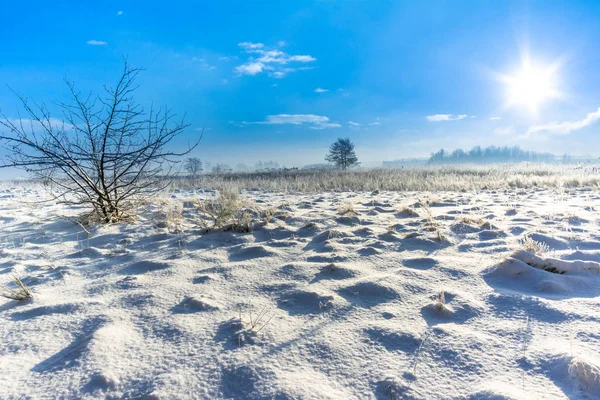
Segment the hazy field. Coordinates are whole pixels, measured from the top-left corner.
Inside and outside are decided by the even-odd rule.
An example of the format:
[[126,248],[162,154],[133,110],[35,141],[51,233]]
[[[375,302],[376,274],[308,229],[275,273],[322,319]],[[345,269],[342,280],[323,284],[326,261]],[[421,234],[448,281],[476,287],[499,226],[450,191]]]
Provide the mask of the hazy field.
[[379,190],[402,191],[462,191],[490,189],[534,188],[541,187],[552,189],[588,187],[597,188],[600,184],[600,163],[560,164],[547,164],[519,163],[521,164],[459,165],[435,165],[398,168],[355,169],[346,171],[332,170],[291,170],[280,172],[267,172],[215,174],[202,175],[198,180],[181,179],[175,182],[174,187],[218,189],[263,190],[282,192],[298,192],[318,193],[324,191],[368,191]]
[[[81,209],[45,201],[49,188],[18,182],[0,185],[0,285],[15,289],[10,279],[16,274],[33,292],[32,301],[0,300],[0,398],[315,399],[592,399],[600,397],[600,244],[598,174],[593,165],[522,165],[512,166],[437,167],[395,170],[206,176],[196,183],[178,181],[175,188],[141,206],[133,223],[84,227],[76,222]],[[194,186],[222,190],[222,195],[187,187]],[[207,213],[220,215],[218,230]]]

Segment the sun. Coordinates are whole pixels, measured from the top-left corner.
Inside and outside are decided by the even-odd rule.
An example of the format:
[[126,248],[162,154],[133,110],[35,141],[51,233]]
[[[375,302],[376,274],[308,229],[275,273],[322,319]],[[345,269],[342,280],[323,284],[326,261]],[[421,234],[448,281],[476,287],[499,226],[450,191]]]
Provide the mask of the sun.
[[501,80],[505,83],[507,92],[507,106],[523,107],[529,112],[533,114],[537,113],[541,105],[548,100],[560,97],[560,93],[557,88],[557,68],[555,64],[546,66],[535,64],[527,57],[518,70],[511,75],[503,75]]

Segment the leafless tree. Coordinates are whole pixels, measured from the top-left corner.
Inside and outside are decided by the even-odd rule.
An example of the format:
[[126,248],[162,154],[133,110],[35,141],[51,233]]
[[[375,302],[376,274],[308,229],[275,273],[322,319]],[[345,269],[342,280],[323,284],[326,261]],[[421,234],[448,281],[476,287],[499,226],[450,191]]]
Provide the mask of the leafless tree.
[[184,164],[184,169],[193,177],[197,177],[203,170],[203,164],[200,158],[194,157],[190,157],[192,158],[187,158]]
[[213,165],[212,172],[214,174],[220,174],[224,173],[231,172],[232,169],[231,168],[229,165],[220,163],[217,163],[214,167]]
[[131,67],[125,59],[123,72],[114,88],[106,86],[102,95],[82,95],[71,81],[65,80],[71,95],[71,103],[58,103],[63,118],[59,120],[51,117],[48,108],[16,93],[28,117],[11,120],[2,112],[0,122],[0,143],[9,150],[9,155],[0,162],[0,168],[11,167],[21,168],[51,184],[55,190],[55,199],[62,202],[91,206],[92,210],[90,214],[107,223],[116,222],[129,217],[136,200],[147,197],[167,186],[177,157],[185,155],[198,145],[199,140],[180,151],[168,150],[169,143],[183,132],[187,126],[182,119],[177,121],[170,109],[151,109],[147,114],[134,99],[135,81],[142,69]]

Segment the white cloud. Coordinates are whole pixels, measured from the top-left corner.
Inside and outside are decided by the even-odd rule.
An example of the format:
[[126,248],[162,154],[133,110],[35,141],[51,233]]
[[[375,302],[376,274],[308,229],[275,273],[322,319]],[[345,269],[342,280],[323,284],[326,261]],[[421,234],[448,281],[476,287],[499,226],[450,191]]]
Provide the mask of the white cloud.
[[507,136],[516,134],[515,133],[515,129],[513,127],[510,126],[506,127],[501,127],[497,128],[492,132],[497,135]]
[[224,61],[228,61],[229,59],[229,57],[227,56],[223,56],[219,57],[219,60]]
[[278,41],[278,44],[276,44],[280,47],[284,47],[288,44],[284,41]]
[[313,57],[309,55],[294,55],[296,56],[292,56],[288,59],[291,61],[304,62],[311,62],[316,61],[316,58]]
[[566,135],[575,130],[578,130],[586,127],[592,124],[600,118],[600,107],[595,111],[587,114],[584,119],[577,121],[553,122],[548,124],[531,126],[527,131],[525,135],[529,135],[540,132],[546,132],[552,134]]
[[495,117],[490,117],[489,120],[501,120],[501,117],[497,117],[493,116]]
[[264,66],[265,65],[259,62],[254,62],[256,63],[249,63],[238,66],[235,69],[236,72],[242,75],[250,75],[252,76],[263,72]]
[[374,121],[376,122],[369,123],[368,125],[373,126],[381,125],[382,124],[378,121]]
[[348,121],[348,125],[352,126],[353,127],[357,127],[361,126],[361,124],[356,122],[350,121]]
[[329,90],[328,89],[324,89],[319,87],[314,90],[315,93],[322,93],[329,92]]
[[451,114],[437,114],[435,115],[427,116],[426,119],[430,122],[451,121],[464,119],[468,117],[468,115],[464,114],[455,115]]
[[104,46],[108,44],[108,43],[104,41],[93,40],[89,40],[86,42],[88,45],[99,46]]
[[290,67],[289,65],[293,63],[299,63],[303,64],[315,62],[317,59],[309,55],[291,55],[279,49],[273,48],[266,48],[263,43],[241,42],[238,45],[244,53],[249,55],[246,62],[235,67],[234,71],[240,75],[255,75],[265,73],[274,78],[282,78],[292,72],[305,69],[309,69],[312,67]]
[[118,16],[122,16],[123,15],[123,11],[119,10],[121,11],[118,11],[116,15]]
[[245,42],[241,42],[237,44],[239,45],[238,46],[243,48],[247,50],[253,50],[260,49],[264,47],[264,44],[260,43]]
[[279,114],[277,115],[268,115],[265,119],[265,121],[255,122],[243,122],[247,124],[282,125],[286,124],[297,125],[307,125],[311,129],[339,128],[342,125],[330,121],[328,117],[309,114]]

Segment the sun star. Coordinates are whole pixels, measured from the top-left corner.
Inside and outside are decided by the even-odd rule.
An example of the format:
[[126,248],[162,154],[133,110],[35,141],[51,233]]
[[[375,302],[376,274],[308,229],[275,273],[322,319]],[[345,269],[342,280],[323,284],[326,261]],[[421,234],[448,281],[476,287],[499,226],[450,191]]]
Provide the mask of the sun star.
[[526,57],[519,69],[511,75],[502,75],[501,79],[506,86],[507,98],[507,106],[516,107],[524,107],[530,114],[537,114],[541,104],[551,99],[560,97],[560,93],[557,88],[557,79],[556,75],[557,69],[557,64],[547,65],[543,65],[535,64]]

